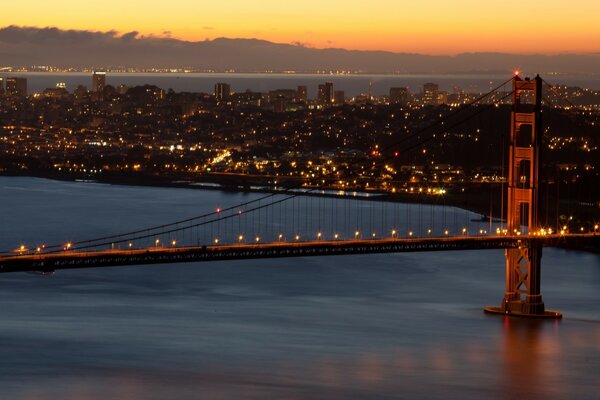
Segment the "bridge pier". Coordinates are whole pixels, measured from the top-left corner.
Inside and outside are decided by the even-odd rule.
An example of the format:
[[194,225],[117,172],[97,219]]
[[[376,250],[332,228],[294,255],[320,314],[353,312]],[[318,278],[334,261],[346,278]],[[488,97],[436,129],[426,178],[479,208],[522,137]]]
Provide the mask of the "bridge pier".
[[[485,307],[486,312],[499,314],[532,317],[561,318],[560,312],[546,311],[542,298],[540,284],[542,249],[542,241],[534,239],[539,230],[538,217],[538,193],[540,154],[542,137],[541,110],[542,80],[538,75],[534,80],[523,80],[517,75],[513,79],[513,110],[511,114],[511,126],[508,164],[509,168],[507,202],[507,231],[509,235],[524,236],[518,247],[506,249],[506,291],[501,307]],[[527,107],[520,106],[522,94],[529,94],[531,104]],[[523,112],[524,107],[532,112]]]
[[495,307],[491,306],[484,309],[485,313],[500,314],[508,316],[552,318],[562,318],[561,312],[545,310],[545,305],[542,299],[541,288],[541,270],[542,244],[532,240],[522,243],[518,248],[506,250],[507,263],[506,267],[507,275],[507,285],[505,295],[500,306]]

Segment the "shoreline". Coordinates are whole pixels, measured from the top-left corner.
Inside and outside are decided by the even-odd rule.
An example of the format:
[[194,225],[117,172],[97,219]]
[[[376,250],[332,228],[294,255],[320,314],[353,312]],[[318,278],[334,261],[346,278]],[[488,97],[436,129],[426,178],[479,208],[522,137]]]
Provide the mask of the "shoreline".
[[[164,177],[144,175],[135,176],[127,175],[98,177],[79,174],[59,174],[39,171],[35,173],[20,173],[1,171],[0,176],[9,177],[23,177],[47,179],[66,182],[95,183],[120,186],[168,188],[199,190],[214,190],[225,192],[268,194],[285,194],[284,186],[269,188],[268,177],[262,177],[265,181],[253,181],[240,184],[233,184],[220,176],[203,176],[204,179],[193,180],[180,177]],[[443,195],[431,195],[398,193],[392,194],[375,190],[371,192],[346,190],[345,193],[360,193],[360,196],[335,194],[337,189],[321,189],[319,193],[303,193],[302,196],[313,196],[352,200],[395,202],[413,204],[423,204],[444,207],[454,207],[482,215],[482,221],[488,222],[490,217],[489,200],[491,193],[451,193]],[[560,249],[582,251],[600,254],[600,245],[594,244],[583,246],[565,245],[558,247]],[[497,217],[500,213],[499,204],[492,207],[492,223],[505,222],[505,220]],[[322,194],[323,190],[330,191]]]
[[[187,179],[181,176],[129,175],[92,176],[83,174],[67,174],[42,171],[31,173],[19,173],[12,171],[1,171],[0,176],[13,177],[28,177],[70,182],[95,183],[113,185],[186,189],[199,190],[215,190],[224,192],[255,193],[269,194],[274,193],[284,194],[289,190],[300,190],[301,188],[288,185],[292,183],[297,184],[302,179],[295,178],[278,177],[285,183],[280,186],[273,186],[270,180],[274,177],[255,175],[251,176],[211,174],[202,176],[198,179]],[[447,193],[443,195],[399,193],[391,193],[379,190],[365,191],[356,189],[319,188],[305,187],[306,190],[314,190],[315,192],[300,194],[304,196],[314,196],[352,200],[381,201],[454,207],[485,216],[487,221],[490,215],[489,197],[488,193],[478,198],[473,197],[473,193]],[[500,214],[499,205],[494,205],[492,215],[494,222],[500,222],[498,215]],[[345,195],[337,194],[344,191]],[[486,200],[484,202],[475,200]]]

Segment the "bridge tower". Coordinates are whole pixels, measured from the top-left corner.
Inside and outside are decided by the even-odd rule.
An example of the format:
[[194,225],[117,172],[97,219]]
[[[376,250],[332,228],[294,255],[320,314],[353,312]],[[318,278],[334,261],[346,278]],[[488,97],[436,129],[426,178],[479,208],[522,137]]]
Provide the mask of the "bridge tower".
[[521,316],[561,318],[561,313],[545,310],[540,288],[542,243],[531,236],[539,229],[538,220],[538,192],[540,153],[542,138],[541,109],[542,89],[542,80],[538,75],[532,80],[527,78],[523,80],[517,74],[513,79],[513,109],[511,113],[511,126],[508,165],[509,169],[507,201],[507,230],[509,235],[521,235],[524,239],[518,243],[518,248],[506,248],[506,291],[501,307],[486,307],[484,311],[499,314]]

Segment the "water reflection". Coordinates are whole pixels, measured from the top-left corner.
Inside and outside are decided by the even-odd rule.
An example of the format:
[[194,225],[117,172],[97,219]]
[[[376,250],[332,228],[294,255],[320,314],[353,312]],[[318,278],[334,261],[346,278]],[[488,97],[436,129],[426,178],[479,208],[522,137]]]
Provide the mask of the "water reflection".
[[[9,273],[0,277],[0,400],[64,400],[243,399],[503,399],[524,398],[530,399],[597,398],[597,374],[600,369],[600,280],[600,258],[583,253],[548,250],[544,259],[544,298],[566,315],[562,321],[535,321],[484,315],[479,306],[494,303],[503,292],[503,251],[442,252],[209,263],[67,271],[48,277]],[[146,216],[135,216],[140,207],[166,221],[198,213],[198,204],[223,204],[238,200],[237,195],[187,190],[91,186],[22,178],[0,178],[36,192],[0,189],[0,197],[11,213],[1,214],[0,243],[16,237],[27,241],[59,232],[62,238],[89,236],[94,232],[112,232],[127,229],[130,215],[143,227]]]

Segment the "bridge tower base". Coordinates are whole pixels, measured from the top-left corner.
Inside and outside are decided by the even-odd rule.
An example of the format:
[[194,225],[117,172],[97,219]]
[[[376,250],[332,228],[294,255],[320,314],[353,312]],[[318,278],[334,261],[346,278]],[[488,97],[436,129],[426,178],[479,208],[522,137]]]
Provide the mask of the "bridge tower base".
[[[501,305],[497,307],[486,307],[484,312],[512,316],[554,318],[562,318],[559,312],[545,310],[540,289],[542,246],[534,237],[539,232],[538,217],[538,191],[540,154],[542,135],[541,113],[542,79],[538,76],[532,80],[528,79],[522,80],[517,74],[513,79],[513,109],[511,115],[511,126],[508,164],[509,168],[507,202],[507,235],[523,236],[517,248],[506,248],[506,291]],[[522,98],[528,100],[528,104],[521,104]]]

